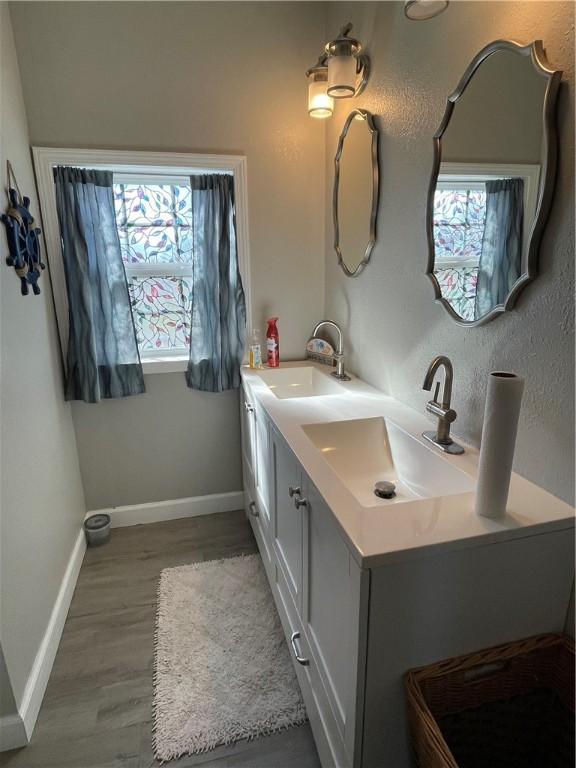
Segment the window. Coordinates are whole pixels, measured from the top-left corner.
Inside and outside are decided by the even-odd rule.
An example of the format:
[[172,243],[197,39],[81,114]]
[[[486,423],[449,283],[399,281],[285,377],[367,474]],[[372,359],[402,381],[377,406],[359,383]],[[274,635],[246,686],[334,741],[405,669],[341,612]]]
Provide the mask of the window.
[[167,354],[186,354],[190,339],[189,328],[191,305],[193,262],[191,191],[189,182],[185,179],[151,180],[136,176],[114,176],[114,194],[117,225],[131,299],[134,322],[141,358],[154,357],[159,352]]
[[131,299],[138,344],[145,374],[185,370],[188,358],[193,258],[190,176],[195,174],[226,173],[233,176],[235,191],[235,214],[238,255],[247,307],[247,326],[251,327],[250,281],[248,250],[246,163],[244,156],[42,148],[33,148],[43,218],[44,234],[50,265],[59,330],[65,359],[68,333],[68,311],[53,180],[53,167],[60,165],[105,169],[113,172],[116,221]]
[[443,296],[463,320],[474,320],[478,274],[486,217],[486,182],[492,179],[511,177],[521,177],[524,182],[524,248],[527,243],[536,205],[540,167],[536,165],[442,162],[434,196],[433,215],[433,230],[435,257],[434,274]]
[[464,320],[473,320],[475,316],[475,302],[479,263],[481,254],[486,214],[486,192],[484,183],[460,183],[438,182],[434,198],[434,212],[433,217],[435,252],[435,274],[444,297]]

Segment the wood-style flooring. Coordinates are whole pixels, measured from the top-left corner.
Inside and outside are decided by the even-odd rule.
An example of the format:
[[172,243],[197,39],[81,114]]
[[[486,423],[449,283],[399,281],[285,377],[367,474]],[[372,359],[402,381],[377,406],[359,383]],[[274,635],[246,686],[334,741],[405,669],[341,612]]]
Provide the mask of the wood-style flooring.
[[[0,754],[0,765],[6,768],[153,768],[158,766],[151,749],[153,640],[154,636],[157,585],[161,569],[199,561],[215,559],[257,551],[257,546],[244,513],[240,511],[154,524],[114,529],[109,544],[87,550],[65,626],[60,646],[31,743],[24,749]],[[187,768],[200,765],[210,768],[320,768],[309,724],[267,737],[168,762],[166,768]]]

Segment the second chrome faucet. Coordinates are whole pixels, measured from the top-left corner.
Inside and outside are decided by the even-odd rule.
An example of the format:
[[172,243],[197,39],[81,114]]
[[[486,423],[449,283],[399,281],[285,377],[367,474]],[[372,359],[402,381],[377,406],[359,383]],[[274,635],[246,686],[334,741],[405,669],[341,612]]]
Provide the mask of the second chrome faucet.
[[441,401],[439,399],[440,382],[437,382],[433,399],[426,404],[426,410],[438,417],[438,426],[436,431],[424,431],[422,436],[445,452],[452,454],[464,454],[464,448],[453,441],[450,435],[450,426],[456,420],[457,414],[451,407],[451,400],[453,376],[453,369],[452,364],[448,357],[441,355],[433,359],[427,371],[423,385],[424,390],[431,391],[433,381],[440,367],[444,367],[444,386]]
[[329,320],[325,320],[318,323],[314,329],[311,339],[315,339],[320,329],[326,326],[333,329],[337,335],[337,345],[333,356],[330,358],[334,360],[337,369],[330,374],[341,381],[350,381],[350,377],[346,374],[344,364],[343,337],[342,331],[339,325],[333,321]]

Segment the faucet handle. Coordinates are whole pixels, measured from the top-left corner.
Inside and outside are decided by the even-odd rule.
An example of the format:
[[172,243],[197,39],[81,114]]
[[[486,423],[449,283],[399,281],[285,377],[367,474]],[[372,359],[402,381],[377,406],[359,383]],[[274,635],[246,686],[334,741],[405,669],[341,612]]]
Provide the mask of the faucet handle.
[[436,383],[435,390],[433,398],[433,401],[437,403],[439,402],[438,397],[439,399],[440,382],[438,380]]
[[426,405],[426,410],[431,413],[435,415],[442,420],[447,423],[451,423],[455,421],[457,417],[457,414],[455,410],[451,408],[446,409],[441,406],[438,402],[431,400]]

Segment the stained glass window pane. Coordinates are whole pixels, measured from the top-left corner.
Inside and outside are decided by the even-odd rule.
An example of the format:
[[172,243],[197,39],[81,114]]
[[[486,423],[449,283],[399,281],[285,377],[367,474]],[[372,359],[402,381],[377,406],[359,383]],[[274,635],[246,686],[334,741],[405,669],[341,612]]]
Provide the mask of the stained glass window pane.
[[467,222],[472,226],[477,226],[484,227],[486,215],[486,190],[468,190]]
[[486,212],[486,194],[484,189],[439,189],[435,192],[433,221],[434,229],[435,254],[437,261],[446,260],[464,259],[476,261],[476,267],[480,259]]
[[168,183],[148,184],[135,182],[114,184],[116,218],[123,259],[125,264],[138,344],[141,353],[164,353],[174,350],[185,350],[189,348],[193,257],[192,234],[191,188],[189,184]]
[[146,185],[130,184],[114,184],[116,218],[123,258],[125,265],[169,263],[187,264],[192,262],[191,219],[191,190],[189,186],[181,185]]
[[440,189],[435,191],[434,210],[434,223],[440,225],[448,225],[452,226],[463,225],[466,223],[466,214],[467,190],[450,190]]
[[478,267],[462,267],[454,268],[439,269],[434,272],[441,289],[442,296],[446,299],[461,318],[465,320],[475,320],[475,302],[478,274]]
[[180,185],[123,183],[114,185],[117,223],[121,226],[126,225],[132,226],[169,225],[191,225],[191,190],[189,186]]
[[188,348],[190,339],[190,325],[192,282],[190,277],[173,276],[153,277],[138,277],[131,275],[128,282],[138,343],[141,351],[162,351],[177,348]]

